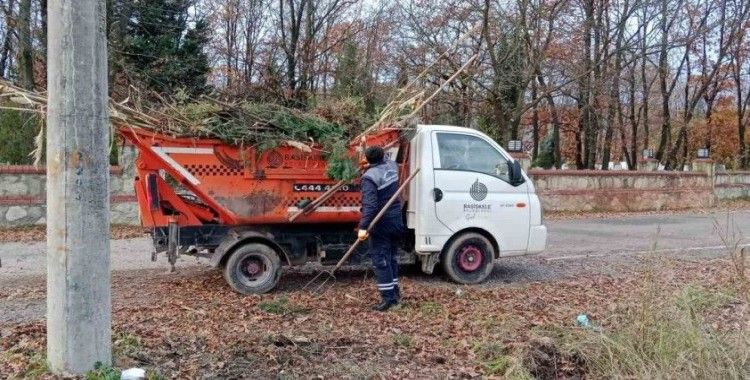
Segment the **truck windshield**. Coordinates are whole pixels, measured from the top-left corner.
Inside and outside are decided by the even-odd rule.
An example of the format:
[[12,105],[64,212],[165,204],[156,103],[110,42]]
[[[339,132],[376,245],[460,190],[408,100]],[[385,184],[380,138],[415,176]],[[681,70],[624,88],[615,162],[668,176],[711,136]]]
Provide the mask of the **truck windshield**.
[[479,172],[498,177],[505,181],[509,181],[507,165],[507,161],[503,155],[485,140],[475,136],[457,133],[438,133],[437,138],[441,169]]

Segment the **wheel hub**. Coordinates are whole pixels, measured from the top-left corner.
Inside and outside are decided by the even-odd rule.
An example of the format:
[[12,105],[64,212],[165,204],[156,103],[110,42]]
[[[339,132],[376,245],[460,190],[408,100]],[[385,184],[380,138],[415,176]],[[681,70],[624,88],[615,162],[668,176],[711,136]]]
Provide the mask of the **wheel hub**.
[[469,272],[474,271],[478,269],[482,265],[483,257],[482,253],[480,249],[473,245],[469,245],[462,248],[458,256],[458,264],[461,270]]
[[263,270],[263,266],[261,261],[256,259],[251,258],[247,260],[246,261],[245,266],[244,266],[246,273],[252,277],[262,273]]

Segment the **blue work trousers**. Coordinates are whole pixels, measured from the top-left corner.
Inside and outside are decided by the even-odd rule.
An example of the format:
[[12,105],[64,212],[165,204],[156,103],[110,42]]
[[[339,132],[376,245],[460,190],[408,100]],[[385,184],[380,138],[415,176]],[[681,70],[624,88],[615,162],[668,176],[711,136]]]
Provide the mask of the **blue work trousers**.
[[391,217],[389,218],[384,218],[378,222],[372,230],[369,238],[370,242],[369,253],[377,282],[377,286],[383,300],[387,302],[398,302],[400,298],[400,293],[398,279],[398,245],[403,234],[404,226],[400,217]]

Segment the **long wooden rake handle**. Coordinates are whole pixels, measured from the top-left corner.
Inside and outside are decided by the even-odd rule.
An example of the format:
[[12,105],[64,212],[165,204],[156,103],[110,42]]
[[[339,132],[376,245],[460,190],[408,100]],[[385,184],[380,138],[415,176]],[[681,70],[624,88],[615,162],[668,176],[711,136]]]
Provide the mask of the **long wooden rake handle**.
[[[418,167],[404,182],[398,189],[396,193],[390,198],[380,211],[373,219],[367,230],[368,234],[375,224],[380,220],[387,210],[400,195],[406,187],[416,175],[420,170]],[[345,254],[338,262],[334,268],[328,273],[331,275],[342,266],[361,243],[363,240],[357,239],[348,250]]]

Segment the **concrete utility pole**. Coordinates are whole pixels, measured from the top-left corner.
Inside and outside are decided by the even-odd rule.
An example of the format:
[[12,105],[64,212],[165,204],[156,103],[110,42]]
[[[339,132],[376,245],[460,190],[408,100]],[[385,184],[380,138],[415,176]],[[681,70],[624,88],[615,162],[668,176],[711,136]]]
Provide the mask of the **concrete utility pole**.
[[50,369],[55,372],[83,373],[93,368],[96,362],[111,364],[111,293],[109,227],[110,223],[109,174],[109,133],[107,107],[108,97],[105,27],[105,0],[48,0],[48,67],[47,176],[47,352]]

